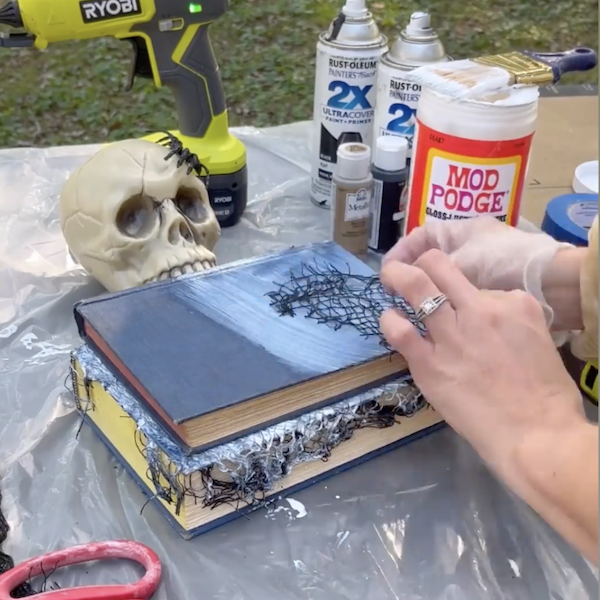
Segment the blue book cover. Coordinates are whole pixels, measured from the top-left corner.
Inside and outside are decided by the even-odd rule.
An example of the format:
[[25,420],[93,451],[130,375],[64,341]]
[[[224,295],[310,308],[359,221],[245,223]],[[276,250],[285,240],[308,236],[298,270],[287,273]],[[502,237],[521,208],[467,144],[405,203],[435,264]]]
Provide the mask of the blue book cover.
[[160,282],[79,302],[74,311],[80,334],[158,419],[191,451],[211,447],[366,389],[406,372],[404,360],[384,345],[378,331],[378,314],[393,302],[382,290],[377,275],[369,266],[331,241],[287,250]]

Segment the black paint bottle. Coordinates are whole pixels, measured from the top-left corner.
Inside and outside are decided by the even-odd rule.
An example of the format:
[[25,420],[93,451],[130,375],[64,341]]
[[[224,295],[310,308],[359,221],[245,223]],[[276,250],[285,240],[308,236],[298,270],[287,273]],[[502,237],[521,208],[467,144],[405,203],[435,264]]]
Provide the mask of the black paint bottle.
[[380,136],[376,141],[375,145],[373,163],[371,167],[374,183],[371,210],[369,248],[378,252],[385,253],[394,245],[401,235],[404,225],[407,197],[407,191],[409,170],[407,164],[408,143],[406,137],[388,136]]

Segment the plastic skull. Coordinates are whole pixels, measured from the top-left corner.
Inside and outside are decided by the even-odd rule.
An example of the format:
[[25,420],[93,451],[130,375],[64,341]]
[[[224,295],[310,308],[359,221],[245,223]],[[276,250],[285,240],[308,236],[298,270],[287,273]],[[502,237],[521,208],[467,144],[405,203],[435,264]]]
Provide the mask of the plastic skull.
[[62,231],[72,254],[88,272],[110,291],[117,291],[210,268],[216,265],[216,257],[212,251],[220,237],[221,229],[209,202],[206,186],[192,173],[188,174],[189,164],[178,165],[178,155],[167,158],[171,150],[156,143],[136,139],[117,142],[104,147],[70,176],[62,191],[60,201],[60,219]]

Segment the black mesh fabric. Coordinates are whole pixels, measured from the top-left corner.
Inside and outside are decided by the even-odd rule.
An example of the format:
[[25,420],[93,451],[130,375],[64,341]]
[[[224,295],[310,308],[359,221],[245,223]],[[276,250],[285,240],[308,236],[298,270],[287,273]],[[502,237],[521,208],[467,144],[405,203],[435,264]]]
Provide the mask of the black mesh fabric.
[[[5,553],[2,548],[7,538],[9,531],[9,526],[2,512],[1,507],[2,497],[0,493],[0,576],[14,567],[14,562],[11,556]],[[29,583],[24,583],[11,593],[14,598],[22,598],[31,596],[37,594]]]
[[386,309],[394,308],[404,313],[411,322],[424,334],[425,329],[422,323],[416,320],[415,310],[401,297],[392,295],[385,291],[378,275],[366,276],[343,272],[331,266],[324,267],[315,265],[304,264],[298,274],[292,274],[287,282],[280,284],[277,290],[267,294],[275,310],[282,316],[295,316],[299,314],[329,326],[337,330],[343,327],[352,327],[365,337],[378,337],[382,345],[389,348],[379,328],[379,318]]

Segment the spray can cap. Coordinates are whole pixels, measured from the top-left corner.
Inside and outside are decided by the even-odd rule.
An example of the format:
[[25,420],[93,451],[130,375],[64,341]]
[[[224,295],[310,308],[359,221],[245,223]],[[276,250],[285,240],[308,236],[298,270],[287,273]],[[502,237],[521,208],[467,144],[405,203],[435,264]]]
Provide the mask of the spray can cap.
[[345,4],[342,10],[345,15],[354,18],[359,18],[366,17],[368,13],[365,0],[346,0]]
[[353,48],[359,47],[366,48],[377,48],[387,51],[388,38],[380,32],[377,24],[372,14],[366,7],[366,0],[347,0],[341,11],[331,23],[327,31],[321,33],[320,39],[329,42],[334,42],[341,47],[347,46]]
[[384,171],[394,172],[402,170],[406,167],[408,147],[408,142],[405,137],[393,136],[381,136],[377,138],[374,155],[374,166]]
[[421,37],[425,34],[428,38],[434,34],[431,28],[431,19],[429,14],[425,12],[420,11],[412,14],[408,25],[407,26],[405,31],[408,36]]
[[343,179],[350,180],[361,180],[367,178],[370,172],[371,154],[371,150],[369,146],[363,143],[355,142],[347,142],[339,145],[337,151],[337,160],[335,170],[337,176]]
[[448,60],[444,47],[437,34],[431,27],[431,18],[428,12],[419,11],[412,14],[409,23],[392,45],[387,57],[390,62],[400,65],[412,67],[418,67],[425,63],[444,62]]

